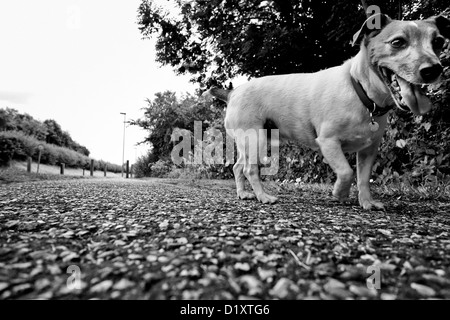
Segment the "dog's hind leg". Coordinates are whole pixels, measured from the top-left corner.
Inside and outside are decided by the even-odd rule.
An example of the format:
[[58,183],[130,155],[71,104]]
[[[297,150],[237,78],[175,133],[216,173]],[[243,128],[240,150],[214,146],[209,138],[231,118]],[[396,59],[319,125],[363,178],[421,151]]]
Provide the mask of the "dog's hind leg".
[[[265,132],[262,130],[252,128],[244,132],[242,131],[238,134],[236,143],[239,154],[238,164],[243,164],[243,174],[249,181],[258,200],[263,203],[268,204],[275,203],[278,199],[275,197],[270,195],[265,192],[261,183],[259,175],[259,156],[262,150],[266,150],[267,138]],[[240,175],[236,175],[236,171],[241,175],[240,168],[235,165],[235,175],[237,188],[240,188],[238,183],[242,183],[242,187],[244,181]],[[245,195],[247,194],[241,190],[241,194]]]
[[316,140],[320,147],[322,154],[336,174],[337,176],[337,180],[334,186],[333,192],[333,196],[337,198],[339,201],[343,202],[348,200],[350,191],[351,184],[354,178],[354,174],[342,150],[340,142],[334,139],[328,138],[323,138],[319,137]]
[[253,199],[257,196],[251,192],[245,191],[245,176],[243,171],[244,169],[245,158],[245,154],[238,149],[238,157],[237,161],[233,167],[233,170],[235,178],[236,186],[236,190],[238,198],[245,200]]

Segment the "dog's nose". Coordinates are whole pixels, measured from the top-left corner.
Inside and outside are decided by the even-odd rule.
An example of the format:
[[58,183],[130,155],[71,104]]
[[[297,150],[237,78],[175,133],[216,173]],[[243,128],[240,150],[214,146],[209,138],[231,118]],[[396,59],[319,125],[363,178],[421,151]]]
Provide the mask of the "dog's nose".
[[441,64],[436,64],[432,65],[428,65],[420,69],[420,74],[425,83],[430,83],[436,80],[441,74],[443,70],[443,68]]

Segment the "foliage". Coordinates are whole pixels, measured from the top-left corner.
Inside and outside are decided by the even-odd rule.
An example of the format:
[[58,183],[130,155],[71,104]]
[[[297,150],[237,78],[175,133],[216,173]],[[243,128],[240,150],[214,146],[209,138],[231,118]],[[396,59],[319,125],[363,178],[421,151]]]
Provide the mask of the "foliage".
[[12,136],[8,136],[0,132],[0,166],[7,166],[14,158],[18,159],[26,157],[23,151],[23,145],[20,139],[16,137]]
[[403,2],[388,0],[363,1],[355,0],[339,0],[331,2],[324,0],[275,0],[271,1],[259,0],[242,1],[236,0],[199,0],[187,1],[177,0],[171,1],[179,11],[179,15],[170,14],[150,0],[142,0],[139,10],[138,22],[140,31],[145,38],[156,38],[157,61],[164,65],[171,65],[177,74],[192,74],[192,80],[203,86],[221,84],[239,75],[251,77],[297,72],[310,72],[337,65],[354,55],[358,48],[351,48],[350,41],[366,16],[361,4],[380,6],[381,11],[397,19],[399,14],[408,19],[417,19],[437,14],[449,7],[446,0],[427,0]]
[[283,180],[291,180],[299,182],[304,182],[331,183],[334,181],[335,175],[330,166],[323,162],[323,156],[318,152],[294,143],[292,142],[282,143],[280,147],[280,154],[284,155],[280,160],[280,168],[276,178]]
[[184,129],[194,132],[194,125],[195,121],[202,121],[202,130],[207,129],[211,124],[215,124],[216,119],[223,118],[222,109],[216,108],[210,104],[201,103],[197,97],[187,94],[181,98],[177,98],[174,92],[167,91],[162,93],[157,93],[154,100],[147,99],[148,107],[144,108],[144,116],[140,119],[130,121],[130,125],[135,125],[149,131],[149,135],[142,143],[151,143],[151,155],[148,156],[150,162],[155,162],[159,159],[169,160],[173,145],[171,138],[172,133],[175,128]]
[[157,161],[156,157],[149,151],[147,154],[142,156],[138,158],[136,162],[133,166],[133,171],[135,175],[136,178],[148,177],[151,176],[151,170],[150,168],[151,164]]
[[151,169],[152,176],[157,177],[166,177],[167,175],[171,170],[171,164],[169,161],[159,160],[157,162],[152,165],[151,166],[150,171]]
[[[157,59],[160,63],[173,66],[178,74],[193,74],[193,81],[206,85],[221,83],[238,75],[256,77],[273,74],[314,71],[334,65],[349,57],[353,51],[348,41],[342,43],[337,41],[329,43],[329,39],[334,33],[337,24],[353,25],[364,17],[364,13],[357,10],[359,2],[336,1],[332,4],[322,1],[263,1],[259,0],[241,1],[216,0],[212,1],[175,1],[182,15],[178,19],[173,17],[149,0],[143,0],[139,9],[139,19],[140,29],[145,38],[157,35]],[[343,22],[341,17],[352,7],[355,14],[351,15]],[[346,34],[355,30],[347,28]]]
[[[91,159],[84,155],[73,150],[43,142],[32,136],[28,136],[21,131],[5,131],[0,133],[0,166],[4,166],[9,164],[11,160],[16,160],[21,161],[26,160],[28,156],[31,156],[34,162],[38,160],[39,151],[38,146],[42,145],[41,158],[41,163],[51,165],[55,165],[63,163],[68,167],[89,168]],[[98,161],[94,161],[94,170],[102,170],[106,164],[110,172],[121,172],[121,167],[102,160]]]
[[86,147],[79,144],[73,140],[68,132],[62,130],[61,126],[54,120],[46,120],[42,122],[35,119],[31,116],[27,114],[20,114],[17,110],[9,108],[0,109],[0,131],[18,131],[22,132],[26,135],[35,137],[38,140],[73,150],[89,157],[90,152]]
[[450,181],[450,140],[450,81],[450,52],[448,47],[442,54],[441,59],[444,66],[444,81],[434,87],[433,94],[431,95],[434,106],[433,111],[423,116],[414,116],[409,113],[398,112],[391,115],[389,120],[391,128],[386,134],[386,138],[381,147],[381,152],[386,157],[380,157],[376,164],[376,171],[379,181],[384,183],[396,179],[406,174],[402,179],[414,184],[425,182]]

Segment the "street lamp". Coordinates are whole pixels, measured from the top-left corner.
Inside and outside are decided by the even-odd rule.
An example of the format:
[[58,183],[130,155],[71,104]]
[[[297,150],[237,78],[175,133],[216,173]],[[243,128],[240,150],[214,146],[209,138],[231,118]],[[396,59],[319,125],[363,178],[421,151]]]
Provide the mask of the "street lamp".
[[37,169],[37,173],[39,173],[39,169],[41,158],[42,151],[44,148],[45,147],[41,144],[39,144],[38,147],[39,153],[38,158]]
[[125,131],[126,117],[126,113],[122,113],[122,112],[119,114],[124,115],[124,120],[123,124],[124,122],[123,137],[123,153],[122,158],[121,173],[122,178],[123,176],[123,169],[124,161],[125,145]]

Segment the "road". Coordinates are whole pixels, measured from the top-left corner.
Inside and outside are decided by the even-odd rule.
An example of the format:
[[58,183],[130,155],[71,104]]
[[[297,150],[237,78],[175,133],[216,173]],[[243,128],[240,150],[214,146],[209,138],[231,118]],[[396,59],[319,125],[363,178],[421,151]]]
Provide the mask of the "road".
[[307,186],[284,189],[271,185],[271,191],[280,197],[280,203],[271,206],[236,199],[233,181],[213,181],[154,179],[145,180],[92,178],[88,179],[25,182],[0,185],[0,299],[248,299],[389,299],[450,298],[450,202],[428,202],[389,196],[383,199],[388,209],[384,212],[364,212],[355,204],[334,203],[327,190]]

